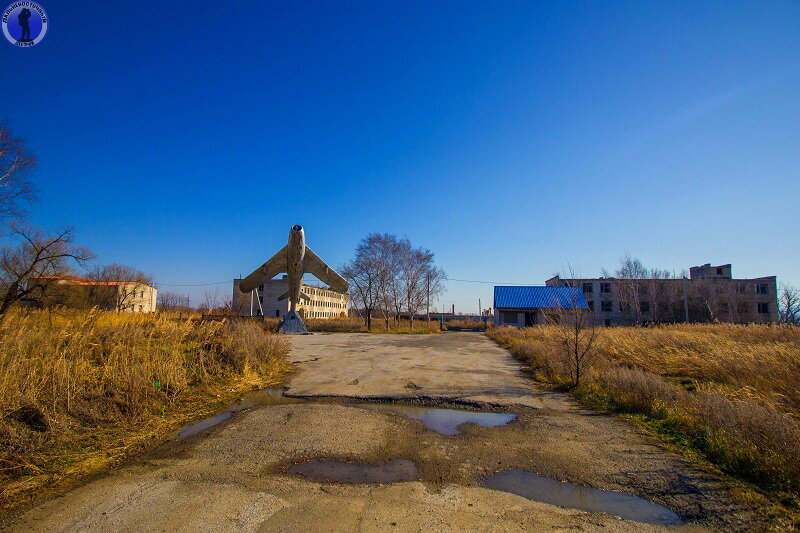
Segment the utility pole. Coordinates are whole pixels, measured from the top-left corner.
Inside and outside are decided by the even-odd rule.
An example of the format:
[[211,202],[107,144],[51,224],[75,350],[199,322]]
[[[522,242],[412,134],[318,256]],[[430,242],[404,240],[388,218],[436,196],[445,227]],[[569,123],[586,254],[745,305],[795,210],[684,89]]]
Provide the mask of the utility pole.
[[479,297],[479,311],[478,315],[479,317],[482,316],[482,309],[481,300]]
[[427,317],[427,321],[430,322],[430,272],[428,271],[426,275],[427,287],[427,302],[426,309]]
[[687,289],[687,281],[685,277],[684,279],[683,286],[683,290],[684,308],[685,322],[688,323],[689,321],[688,300]]

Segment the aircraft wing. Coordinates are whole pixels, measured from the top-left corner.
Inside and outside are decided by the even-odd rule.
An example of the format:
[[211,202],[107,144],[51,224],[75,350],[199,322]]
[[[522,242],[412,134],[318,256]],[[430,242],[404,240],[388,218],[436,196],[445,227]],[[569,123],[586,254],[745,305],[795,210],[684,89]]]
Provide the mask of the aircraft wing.
[[346,292],[349,286],[348,282],[332,269],[323,261],[308,247],[306,246],[304,258],[304,271],[312,274],[319,279],[330,286],[333,290],[341,292]]
[[285,245],[280,251],[240,282],[239,289],[242,292],[247,293],[253,290],[260,284],[267,280],[271,279],[279,273],[287,271],[288,267],[287,247]]

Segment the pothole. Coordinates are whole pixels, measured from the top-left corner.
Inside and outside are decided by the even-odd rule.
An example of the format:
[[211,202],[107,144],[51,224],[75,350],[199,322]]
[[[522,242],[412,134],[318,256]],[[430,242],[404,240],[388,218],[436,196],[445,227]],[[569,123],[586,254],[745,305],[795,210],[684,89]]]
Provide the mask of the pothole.
[[466,423],[472,423],[486,427],[494,427],[506,425],[516,418],[515,414],[428,407],[397,404],[350,404],[350,406],[368,409],[394,412],[416,420],[421,420],[427,428],[443,435],[452,436],[460,434],[459,426]]
[[676,525],[682,523],[680,517],[668,508],[629,494],[612,491],[580,486],[547,478],[525,470],[513,469],[499,472],[486,478],[483,483],[485,487],[512,493],[536,501],[591,512],[603,512],[629,520],[656,525]]
[[282,389],[274,388],[268,388],[245,393],[237,402],[230,406],[224,411],[208,418],[189,424],[182,429],[177,436],[180,441],[202,432],[225,421],[236,413],[252,407],[305,403],[305,400],[296,398],[284,397]]
[[413,461],[406,459],[394,459],[379,465],[373,465],[332,461],[318,461],[302,464],[295,464],[290,467],[289,473],[316,481],[325,482],[380,484],[417,480],[419,476],[419,469]]

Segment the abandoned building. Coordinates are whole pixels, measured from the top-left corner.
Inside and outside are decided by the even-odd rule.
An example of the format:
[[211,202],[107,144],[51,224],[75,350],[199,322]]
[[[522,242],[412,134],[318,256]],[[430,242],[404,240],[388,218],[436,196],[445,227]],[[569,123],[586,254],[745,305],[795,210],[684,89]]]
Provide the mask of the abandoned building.
[[689,268],[690,277],[660,278],[562,278],[556,276],[546,281],[547,287],[567,286],[576,288],[582,292],[598,324],[615,325],[659,323],[692,322],[769,323],[778,321],[778,294],[776,276],[753,278],[733,278],[731,264],[716,266],[705,264]]
[[[260,316],[282,318],[289,310],[289,299],[277,300],[281,296],[289,291],[288,276],[284,275],[282,278],[270,280],[261,284],[253,291],[249,293],[242,293],[239,289],[240,279],[233,279],[233,286],[232,309],[237,314],[247,316]],[[310,301],[302,299],[298,302],[297,311],[303,319],[316,318],[326,319],[344,317],[348,316],[349,295],[329,289],[302,284],[301,291],[311,297]]]
[[94,307],[122,312],[148,313],[156,311],[158,289],[154,287],[141,282],[133,281],[99,281],[77,276],[67,275],[63,276],[31,278],[29,283],[42,288],[34,294],[41,294],[36,304],[45,307],[53,305],[76,308],[85,308]]

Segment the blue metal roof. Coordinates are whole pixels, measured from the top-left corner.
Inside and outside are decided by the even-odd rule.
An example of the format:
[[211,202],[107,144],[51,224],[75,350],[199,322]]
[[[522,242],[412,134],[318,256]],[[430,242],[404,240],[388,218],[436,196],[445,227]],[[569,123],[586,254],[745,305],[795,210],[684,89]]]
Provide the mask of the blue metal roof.
[[519,309],[542,308],[588,308],[585,298],[581,289],[577,287],[549,286],[494,286],[494,308],[515,308]]

